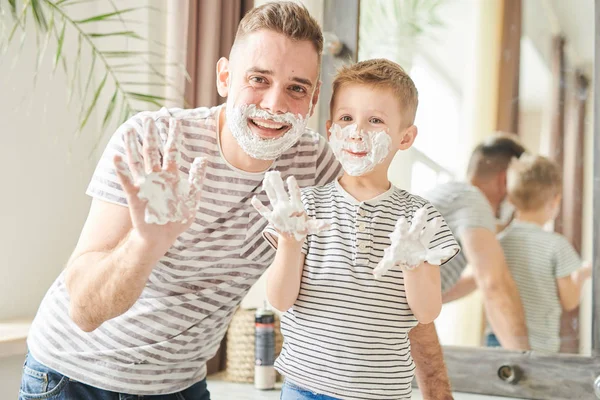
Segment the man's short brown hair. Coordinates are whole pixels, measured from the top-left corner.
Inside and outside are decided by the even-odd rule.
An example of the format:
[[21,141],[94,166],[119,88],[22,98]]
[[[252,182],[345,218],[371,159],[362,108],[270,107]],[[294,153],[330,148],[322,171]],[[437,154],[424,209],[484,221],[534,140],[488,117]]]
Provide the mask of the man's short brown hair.
[[308,41],[312,42],[320,60],[323,49],[323,38],[322,31],[317,21],[310,14],[305,6],[289,1],[282,1],[280,2],[271,2],[252,9],[245,15],[239,24],[234,43],[234,47],[237,42],[249,34],[261,30],[268,30],[282,34],[293,40],[302,41]]
[[505,172],[513,158],[519,158],[525,151],[524,147],[520,142],[515,134],[500,132],[495,133],[487,138],[473,150],[469,163],[467,171],[469,178],[477,177],[480,178],[486,178],[494,176],[501,172]]
[[340,68],[337,73],[333,83],[333,88],[330,106],[330,111],[332,113],[337,92],[344,86],[350,84],[359,84],[372,86],[376,88],[382,88],[391,89],[399,100],[401,106],[401,110],[406,126],[413,125],[418,104],[418,92],[413,81],[400,65],[389,60],[385,59],[371,59]]
[[562,176],[559,165],[544,156],[524,154],[518,160],[514,159],[509,166],[507,173],[507,192],[508,198],[518,210],[527,211],[534,211],[539,209],[562,192]]

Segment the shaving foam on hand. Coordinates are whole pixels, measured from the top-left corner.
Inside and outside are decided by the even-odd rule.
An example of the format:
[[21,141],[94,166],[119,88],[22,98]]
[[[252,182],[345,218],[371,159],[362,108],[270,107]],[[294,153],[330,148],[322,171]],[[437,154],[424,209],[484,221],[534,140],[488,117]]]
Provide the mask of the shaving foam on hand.
[[143,168],[143,161],[140,151],[135,131],[131,130],[125,133],[125,143],[133,172],[134,183],[139,189],[137,196],[146,202],[144,217],[145,223],[162,225],[171,222],[186,223],[195,216],[198,198],[202,185],[206,163],[203,157],[195,158],[190,167],[188,181],[179,178],[178,162],[181,158],[180,153],[181,138],[180,134],[181,126],[181,121],[173,119],[169,120],[169,135],[165,147],[163,165],[160,165],[160,154],[158,150],[160,141],[154,122],[149,118],[143,122],[145,133],[145,153],[148,157],[147,165],[150,172],[145,172]]
[[380,279],[386,272],[395,266],[398,265],[409,270],[415,268],[424,262],[434,265],[439,265],[454,253],[454,249],[429,249],[429,245],[432,239],[437,233],[443,222],[441,218],[435,218],[427,223],[428,210],[424,207],[416,211],[410,225],[403,216],[397,222],[394,231],[390,234],[391,244],[384,252],[384,256],[377,266],[373,271],[373,274],[376,279]]
[[288,177],[287,182],[289,194],[286,193],[280,172],[276,171],[270,171],[265,174],[263,185],[273,210],[271,210],[255,197],[252,198],[252,204],[259,213],[279,232],[292,236],[298,241],[302,241],[307,234],[312,234],[320,232],[329,228],[329,222],[312,218],[308,218],[301,200],[301,192],[296,180],[293,176]]

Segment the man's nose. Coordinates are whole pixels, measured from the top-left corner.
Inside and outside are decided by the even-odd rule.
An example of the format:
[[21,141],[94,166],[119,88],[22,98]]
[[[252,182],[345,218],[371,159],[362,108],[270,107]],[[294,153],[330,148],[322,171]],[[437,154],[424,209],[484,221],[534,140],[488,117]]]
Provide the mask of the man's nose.
[[284,91],[277,87],[273,87],[264,93],[260,103],[260,108],[268,111],[274,114],[281,114],[285,113],[289,111],[286,95]]

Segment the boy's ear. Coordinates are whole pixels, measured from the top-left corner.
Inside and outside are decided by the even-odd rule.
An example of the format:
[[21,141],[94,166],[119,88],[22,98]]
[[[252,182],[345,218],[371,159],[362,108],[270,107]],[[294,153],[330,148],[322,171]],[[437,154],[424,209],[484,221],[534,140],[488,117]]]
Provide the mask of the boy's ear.
[[411,125],[411,126],[407,128],[402,132],[402,136],[398,149],[401,150],[406,150],[412,146],[416,138],[418,133],[418,129],[415,125]]
[[332,121],[331,120],[327,120],[326,123],[326,129],[327,139],[329,140],[331,134],[330,131],[332,125]]

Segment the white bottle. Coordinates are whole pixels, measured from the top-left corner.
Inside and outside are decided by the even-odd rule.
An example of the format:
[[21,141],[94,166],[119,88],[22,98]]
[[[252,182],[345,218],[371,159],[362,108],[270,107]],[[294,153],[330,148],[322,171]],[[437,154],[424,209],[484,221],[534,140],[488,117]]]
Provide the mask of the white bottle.
[[267,309],[265,304],[265,307],[257,310],[255,316],[255,372],[254,383],[256,388],[262,390],[267,390],[275,388],[276,375],[274,367],[275,355],[275,315],[273,311]]

